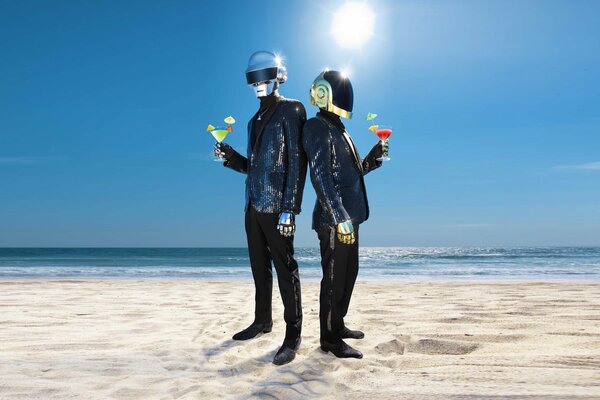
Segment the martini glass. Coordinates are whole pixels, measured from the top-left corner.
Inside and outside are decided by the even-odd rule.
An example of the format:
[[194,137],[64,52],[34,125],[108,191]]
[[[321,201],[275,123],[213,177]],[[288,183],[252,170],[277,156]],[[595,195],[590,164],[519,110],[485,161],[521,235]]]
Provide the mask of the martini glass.
[[[381,125],[376,129],[375,133],[379,138],[382,144],[386,145],[391,135],[393,130],[391,126]],[[387,145],[386,149],[380,158],[377,158],[378,161],[387,161],[391,160],[388,154]]]
[[[230,132],[227,127],[217,127],[210,131],[210,132],[217,142],[220,143],[223,141]],[[217,157],[213,159],[216,161],[222,162],[225,160],[219,157]]]

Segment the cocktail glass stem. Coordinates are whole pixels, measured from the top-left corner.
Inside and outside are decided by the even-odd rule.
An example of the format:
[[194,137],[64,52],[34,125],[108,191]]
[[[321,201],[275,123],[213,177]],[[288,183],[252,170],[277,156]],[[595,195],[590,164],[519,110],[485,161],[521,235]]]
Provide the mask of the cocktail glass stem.
[[389,156],[388,151],[388,147],[389,139],[382,139],[380,141],[384,149],[383,153],[381,157],[377,158],[378,161],[390,161],[391,159]]
[[[213,159],[213,161],[218,162],[224,162],[225,160],[225,159],[217,155],[215,151],[213,151],[213,155],[216,157]],[[217,141],[216,144],[221,143]]]

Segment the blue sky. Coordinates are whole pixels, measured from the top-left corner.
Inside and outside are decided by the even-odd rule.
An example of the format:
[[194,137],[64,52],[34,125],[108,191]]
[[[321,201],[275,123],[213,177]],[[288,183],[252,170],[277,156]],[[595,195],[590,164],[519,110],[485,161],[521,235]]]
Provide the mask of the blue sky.
[[[287,65],[290,80],[281,89],[283,95],[303,101],[310,116],[317,110],[308,104],[308,86],[323,67],[348,68],[355,91],[355,118],[346,124],[363,156],[377,140],[361,117],[370,111],[380,114],[378,122],[394,125],[390,163],[366,177],[372,216],[361,228],[361,244],[370,246],[439,245],[600,245],[600,1],[367,1],[377,16],[374,36],[361,50],[340,49],[329,33],[332,14],[344,1],[249,2],[151,1],[2,1],[0,5],[0,246],[244,246],[243,216],[244,177],[210,160],[213,141],[203,129],[232,113],[240,123],[226,141],[239,150],[245,150],[245,122],[256,112],[257,101],[243,79],[247,58],[253,51],[263,49],[281,52]],[[309,224],[315,197],[311,185],[307,183],[296,243],[299,247],[317,245]]]

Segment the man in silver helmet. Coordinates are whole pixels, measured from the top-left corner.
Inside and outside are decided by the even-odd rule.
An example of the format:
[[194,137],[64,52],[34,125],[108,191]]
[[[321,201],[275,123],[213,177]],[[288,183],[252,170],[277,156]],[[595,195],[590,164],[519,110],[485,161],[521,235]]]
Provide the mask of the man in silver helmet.
[[383,155],[383,145],[379,142],[373,147],[365,159],[361,159],[355,146],[340,117],[351,119],[353,106],[353,90],[350,80],[338,71],[323,71],[314,81],[310,90],[310,101],[320,109],[316,116],[305,123],[303,133],[303,146],[308,158],[311,180],[317,195],[313,216],[313,229],[317,231],[320,244],[323,275],[320,294],[320,339],[321,349],[341,358],[362,358],[362,353],[342,341],[347,338],[360,339],[364,338],[364,332],[348,329],[343,320],[347,313],[359,266],[358,251],[359,247],[358,238],[359,225],[368,219],[369,209],[365,185],[363,176],[382,165],[377,159]]
[[287,78],[286,70],[278,56],[266,51],[258,51],[250,57],[246,74],[247,83],[253,90],[260,103],[259,109],[248,123],[248,138],[247,157],[243,156],[225,143],[215,144],[215,153],[225,159],[224,166],[247,175],[246,190],[245,224],[251,267],[255,285],[255,316],[251,325],[233,336],[233,340],[248,340],[262,333],[269,333],[272,328],[272,263],[274,263],[277,274],[279,288],[284,305],[284,317],[286,324],[286,332],[283,344],[272,361],[278,365],[286,364],[294,359],[301,340],[302,311],[298,265],[294,257],[293,241],[295,230],[295,215],[299,215],[306,173],[306,158],[301,146],[301,135],[306,116],[304,106],[298,101],[285,98],[279,95],[278,88]]

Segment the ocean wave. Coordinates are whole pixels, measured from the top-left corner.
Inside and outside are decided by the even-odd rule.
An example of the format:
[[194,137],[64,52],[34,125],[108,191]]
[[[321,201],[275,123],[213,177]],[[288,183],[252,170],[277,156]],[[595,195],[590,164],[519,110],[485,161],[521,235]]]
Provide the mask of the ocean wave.
[[[552,247],[489,248],[419,247],[361,247],[360,252],[361,276],[370,279],[391,279],[411,277],[443,278],[514,277],[566,277],[600,278],[600,248]],[[39,277],[104,277],[230,279],[251,279],[250,262],[245,248],[219,248],[215,249],[0,249],[0,278]],[[319,248],[296,248],[296,256],[302,278],[319,279],[321,274]]]

